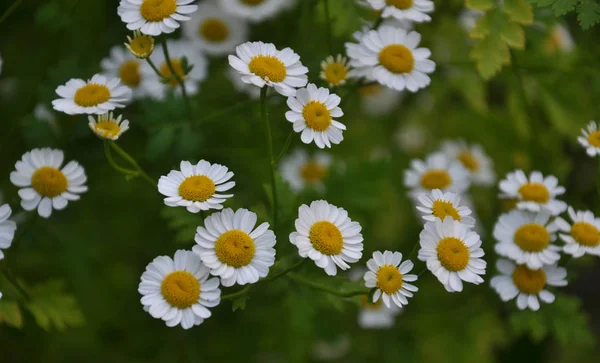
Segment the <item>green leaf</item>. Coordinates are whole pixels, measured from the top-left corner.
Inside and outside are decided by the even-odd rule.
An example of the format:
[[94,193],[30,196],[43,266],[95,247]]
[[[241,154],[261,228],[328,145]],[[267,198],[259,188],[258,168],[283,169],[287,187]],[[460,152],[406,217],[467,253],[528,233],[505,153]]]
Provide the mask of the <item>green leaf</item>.
[[569,12],[573,11],[580,0],[557,0],[553,3],[552,7],[556,16],[560,16],[565,15]]
[[491,17],[493,13],[489,12],[482,16],[477,20],[475,25],[471,31],[470,30],[469,36],[474,39],[484,39],[490,34],[491,30]]
[[521,24],[528,25],[532,24],[533,20],[533,11],[531,5],[523,0],[504,0],[504,12],[508,14],[510,19],[516,22]]
[[496,6],[493,0],[466,0],[466,7],[470,9],[484,11],[488,10]]
[[160,212],[161,216],[167,220],[167,224],[175,233],[175,242],[189,244],[193,242],[196,228],[203,223],[201,215],[190,213],[184,208],[165,207]]
[[244,310],[246,306],[246,303],[249,298],[249,296],[245,294],[235,299],[232,304],[232,311],[234,312],[237,310]]
[[84,324],[84,318],[74,297],[63,292],[64,282],[56,280],[50,280],[31,288],[31,300],[25,304],[25,308],[31,312],[39,326],[46,331],[50,331],[53,327],[59,331],[63,331],[70,327],[77,327]]
[[511,21],[508,21],[504,26],[501,33],[501,37],[511,48],[520,49],[525,49],[525,33],[521,25]]
[[491,34],[491,35],[474,46],[470,54],[471,58],[476,61],[478,71],[484,79],[489,79],[499,72],[504,65],[510,64],[510,54],[508,46],[501,38],[500,34]]
[[577,18],[580,24],[583,29],[588,29],[596,24],[600,22],[600,4],[593,0],[581,0],[581,2],[577,8]]
[[0,299],[0,323],[4,323],[9,326],[20,329],[23,323],[23,319],[21,309],[16,301],[12,301],[5,299]]

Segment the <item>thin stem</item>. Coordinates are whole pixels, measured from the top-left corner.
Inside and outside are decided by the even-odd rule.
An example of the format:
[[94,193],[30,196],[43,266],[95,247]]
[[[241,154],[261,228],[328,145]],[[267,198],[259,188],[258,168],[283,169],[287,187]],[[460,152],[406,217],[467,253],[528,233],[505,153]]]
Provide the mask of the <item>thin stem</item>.
[[112,157],[110,150],[109,141],[105,139],[104,144],[105,155],[110,166],[117,171],[125,175],[126,176],[137,176],[138,174],[137,170],[132,170],[121,167],[116,163]]
[[326,20],[326,26],[325,30],[326,34],[326,39],[329,53],[333,56],[333,46],[331,30],[331,21],[330,16],[329,5],[328,0],[322,0],[324,8]]
[[289,267],[288,268],[273,274],[272,276],[269,276],[262,280],[260,281],[263,282],[267,282],[272,281],[284,276],[303,265],[307,260],[306,258],[302,258],[302,259],[298,261],[294,264]]
[[165,78],[160,72],[150,58],[151,57],[147,57],[145,58],[147,62],[154,71],[159,77],[160,78]]
[[2,271],[5,277],[22,296],[28,302],[31,298],[28,292],[23,287],[18,280],[11,272],[7,264],[8,263],[4,261],[4,263],[2,263]]
[[273,230],[277,231],[277,209],[278,205],[276,183],[275,168],[275,164],[273,154],[273,150],[271,129],[269,120],[268,116],[267,103],[267,95],[268,87],[264,86],[261,89],[260,99],[261,113],[262,117],[265,127],[265,131],[266,141],[268,152],[269,164],[271,175],[272,208],[273,220]]
[[417,275],[418,277],[422,277],[420,276],[423,275],[426,271],[427,273],[427,268],[424,268],[424,269],[420,271]]
[[417,250],[420,245],[420,244],[418,241],[413,247],[411,251],[408,256],[408,258],[412,258],[414,254]]
[[163,52],[165,57],[165,60],[170,70],[172,75],[174,75],[180,86],[186,107],[187,114],[190,121],[192,118],[191,104],[182,78],[172,65],[171,59],[169,55],[166,38],[164,36],[162,39],[163,48]]
[[221,300],[231,300],[244,295],[249,291],[252,285],[248,285],[242,289],[234,293],[223,295],[221,295]]
[[374,30],[378,28],[384,20],[381,12],[376,20],[372,28]]
[[344,292],[342,291],[335,290],[329,287],[318,283],[295,274],[289,273],[287,276],[287,278],[298,283],[303,284],[317,290],[337,296],[346,298],[361,295],[368,295],[370,292],[370,290],[365,288],[365,289]]
[[22,2],[24,0],[16,0],[3,14],[0,18],[0,24],[10,16],[19,6]]
[[294,133],[295,132],[291,131],[288,136],[284,145],[281,151],[278,156],[277,156],[273,162],[276,165],[286,152],[288,149],[290,145],[293,138]]
[[115,151],[125,160],[132,166],[133,166],[139,175],[150,184],[154,188],[158,187],[156,181],[149,176],[129,154],[120,147],[113,141],[107,141],[110,147]]

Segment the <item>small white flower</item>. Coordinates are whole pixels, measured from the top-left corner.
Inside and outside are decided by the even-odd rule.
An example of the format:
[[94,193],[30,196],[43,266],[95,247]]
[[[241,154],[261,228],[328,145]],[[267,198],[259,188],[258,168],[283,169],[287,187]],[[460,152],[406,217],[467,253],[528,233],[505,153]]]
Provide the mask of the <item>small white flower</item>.
[[427,222],[419,237],[421,248],[418,253],[419,260],[426,262],[427,267],[438,279],[444,286],[448,292],[461,292],[463,287],[462,280],[478,285],[484,281],[480,275],[485,275],[486,262],[482,258],[484,254],[479,235],[461,223],[448,217],[444,221],[438,219],[434,222]]
[[62,150],[48,148],[32,149],[24,154],[21,160],[16,162],[15,166],[16,170],[10,173],[10,180],[16,186],[21,188],[18,193],[22,200],[21,205],[27,212],[37,208],[39,216],[46,218],[50,217],[53,209],[60,210],[64,209],[70,201],[80,200],[79,194],[87,192],[88,188],[85,184],[87,178],[83,167],[75,161],[71,161],[60,169],[65,157]]
[[120,115],[115,119],[112,112],[111,112],[101,115],[97,115],[97,120],[92,116],[88,116],[89,126],[96,135],[103,139],[116,140],[126,131],[129,129],[129,120],[122,120],[122,115]]
[[220,212],[213,213],[204,220],[204,227],[198,227],[195,238],[196,244],[192,250],[199,255],[203,263],[211,269],[211,274],[220,277],[222,285],[228,287],[237,284],[242,285],[254,283],[268,275],[269,269],[274,263],[276,252],[274,248],[276,241],[275,234],[269,229],[269,224],[265,222],[255,228],[257,218],[256,214],[245,209],[239,209],[234,213],[232,209],[228,208]]
[[377,251],[373,253],[373,257],[367,261],[367,266],[370,270],[364,274],[365,286],[369,288],[376,288],[372,301],[375,303],[381,298],[386,307],[390,307],[390,301],[400,308],[404,305],[409,304],[407,298],[413,297],[413,292],[417,292],[419,288],[407,282],[413,282],[418,279],[417,275],[411,274],[407,274],[413,269],[414,265],[410,260],[402,261],[402,254],[398,252],[384,251],[384,253]]
[[431,21],[431,17],[426,14],[434,11],[434,3],[430,0],[366,0],[374,10],[382,11],[382,17],[386,18],[391,17],[401,20],[405,19],[419,23]]
[[567,53],[571,52],[575,47],[575,43],[571,35],[566,27],[560,24],[554,24],[551,29],[545,41],[545,45],[547,50],[552,53],[558,51],[562,52]]
[[186,21],[190,19],[187,15],[193,13],[198,9],[198,5],[188,5],[195,0],[121,0],[117,12],[123,22],[126,23],[127,29],[134,30],[140,30],[142,33],[154,36],[171,33],[180,27],[179,21]]
[[395,136],[396,143],[399,148],[405,152],[410,153],[415,153],[420,151],[424,148],[428,135],[424,127],[417,123],[413,122],[413,123],[403,125],[397,132]]
[[582,129],[582,135],[577,138],[578,142],[585,148],[588,155],[594,157],[600,154],[600,132],[595,121],[590,121],[586,129]]
[[350,269],[349,263],[355,263],[362,257],[363,243],[363,238],[360,232],[362,228],[358,222],[353,222],[348,216],[347,211],[330,204],[323,200],[312,202],[310,206],[305,205],[299,206],[299,217],[295,222],[296,231],[289,235],[290,242],[296,246],[301,257],[313,260],[318,267],[323,268],[328,275],[332,276],[337,274],[337,267],[343,270]]
[[71,79],[66,84],[57,87],[56,92],[61,98],[52,101],[54,109],[70,115],[79,114],[102,114],[115,109],[124,107],[131,97],[131,89],[125,86],[120,85],[120,78],[114,78],[109,80],[103,75],[96,74],[87,82],[81,79]]
[[550,214],[546,211],[542,211],[538,213],[533,213],[525,211],[514,210],[506,214],[501,215],[494,228],[493,236],[498,242],[495,246],[495,250],[499,255],[510,258],[519,264],[526,264],[531,269],[538,269],[545,265],[556,263],[560,258],[560,247],[552,244],[556,239],[556,233],[557,227],[553,224],[549,224]]
[[47,123],[56,133],[59,129],[59,124],[57,123],[56,116],[49,107],[42,103],[38,103],[34,108],[33,113],[34,118],[39,121],[43,121]]
[[229,13],[239,18],[255,23],[261,22],[270,18],[278,14],[282,10],[289,6],[294,1],[290,0],[219,0],[219,3],[224,11]]
[[359,92],[361,104],[361,108],[364,113],[371,116],[380,116],[389,114],[397,105],[399,105],[403,97],[404,92],[383,86],[375,82],[374,84],[366,85],[359,88]]
[[145,310],[154,318],[163,320],[169,328],[180,325],[184,330],[199,325],[212,315],[209,309],[218,305],[220,300],[219,278],[210,278],[208,268],[202,263],[197,255],[190,251],[179,250],[175,252],[174,259],[168,256],[160,256],[156,258],[146,267],[146,271],[142,275],[138,290],[142,296],[141,301]]
[[471,228],[475,226],[475,219],[471,216],[472,212],[470,208],[461,204],[461,199],[458,194],[449,192],[445,193],[438,189],[434,189],[430,193],[418,195],[418,200],[421,205],[416,207],[421,213],[424,220],[433,222],[438,219],[443,221],[447,216]]
[[227,199],[233,196],[233,194],[219,194],[229,190],[235,186],[235,182],[229,180],[234,176],[233,172],[228,171],[227,167],[217,164],[212,164],[204,160],[200,160],[195,166],[188,161],[181,161],[180,166],[180,170],[173,170],[166,176],[161,176],[158,183],[158,191],[167,197],[163,200],[167,206],[175,207],[180,206],[185,207],[189,212],[196,213],[202,210],[217,209],[223,209],[222,203]]
[[145,67],[145,62],[137,58],[122,45],[118,45],[111,48],[109,56],[103,59],[100,64],[104,75],[108,78],[120,78],[121,82],[132,90],[132,95],[134,99],[138,99],[144,97],[146,93],[146,89],[143,84],[148,80],[148,74],[142,73],[142,68]]
[[468,171],[457,161],[451,161],[448,157],[441,153],[434,153],[427,156],[425,161],[414,159],[411,162],[411,167],[404,172],[404,183],[407,188],[411,189],[410,195],[414,198],[423,193],[426,193],[434,189],[439,189],[444,192],[464,193],[469,187],[470,183]]
[[327,88],[317,88],[315,84],[310,84],[305,88],[298,89],[296,95],[288,98],[287,104],[290,109],[285,115],[287,120],[293,123],[293,128],[296,133],[301,133],[301,140],[306,144],[313,142],[320,148],[331,147],[331,144],[339,144],[343,139],[342,131],[346,130],[346,126],[334,119],[343,116],[343,112],[339,106],[341,100],[339,96],[335,94],[331,94]]
[[558,230],[564,233],[559,233],[560,238],[566,243],[563,247],[564,252],[571,255],[575,258],[581,257],[586,253],[591,255],[600,256],[600,218],[595,218],[594,214],[590,211],[576,211],[569,206],[568,213],[573,224],[570,224],[561,217],[557,217],[553,222]]
[[321,67],[320,78],[328,83],[329,87],[340,86],[345,84],[348,78],[349,74],[349,70],[348,59],[340,54],[338,54],[335,58],[332,56],[328,56],[325,60],[321,62]]
[[8,249],[11,245],[14,238],[15,232],[17,227],[15,222],[9,219],[11,215],[12,211],[8,204],[0,205],[0,260],[4,259],[3,249]]
[[483,149],[480,145],[467,145],[464,141],[461,140],[457,141],[446,141],[442,143],[441,151],[451,159],[460,161],[465,168],[469,171],[473,184],[484,185],[489,185],[493,184],[496,178],[493,168],[493,162],[485,153]]
[[490,284],[494,290],[498,293],[503,301],[509,301],[517,297],[517,307],[521,310],[528,308],[536,312],[540,308],[540,304],[539,300],[546,303],[552,303],[555,299],[555,295],[546,289],[547,286],[567,286],[567,281],[565,280],[567,273],[566,269],[555,265],[546,265],[539,269],[535,270],[531,270],[525,265],[515,265],[512,261],[504,259],[499,259],[496,264],[497,268],[501,275],[495,276],[491,279]]
[[281,160],[280,171],[283,179],[289,183],[292,190],[297,192],[302,190],[307,187],[313,187],[320,191],[324,190],[323,180],[327,173],[332,161],[331,155],[324,152],[316,152],[313,157],[309,157],[308,153],[303,149],[297,149]]
[[459,21],[462,27],[469,33],[475,26],[477,21],[481,16],[485,14],[485,12],[478,10],[469,9],[465,9],[460,12]]
[[522,170],[517,170],[506,175],[506,178],[500,181],[499,186],[501,192],[499,197],[503,199],[517,199],[516,208],[533,212],[544,210],[549,212],[554,216],[558,215],[567,209],[567,203],[556,199],[556,197],[565,193],[565,188],[558,185],[558,179],[552,175],[545,177],[538,171],[533,171],[530,175],[529,180]]

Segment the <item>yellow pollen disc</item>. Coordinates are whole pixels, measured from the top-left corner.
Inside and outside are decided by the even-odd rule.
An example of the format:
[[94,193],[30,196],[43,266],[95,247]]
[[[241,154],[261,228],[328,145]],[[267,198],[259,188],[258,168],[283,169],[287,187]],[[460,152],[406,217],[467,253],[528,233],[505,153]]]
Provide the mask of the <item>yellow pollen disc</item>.
[[479,163],[476,159],[471,153],[467,151],[464,151],[459,153],[458,158],[464,167],[473,172],[474,172],[478,171],[480,167]]
[[380,267],[376,275],[377,279],[377,286],[382,292],[390,295],[395,293],[401,289],[403,282],[402,274],[399,272],[398,268],[390,265],[385,265]]
[[517,198],[510,198],[508,199],[503,199],[501,200],[502,208],[505,211],[509,211],[514,209],[519,201]]
[[344,64],[338,63],[331,63],[327,64],[324,70],[325,76],[327,82],[334,85],[338,85],[347,79],[348,70]]
[[183,199],[196,202],[204,202],[211,198],[214,194],[216,190],[215,184],[209,177],[202,175],[195,175],[186,178],[180,185],[178,189],[178,193]]
[[382,299],[377,300],[374,304],[368,300],[368,295],[362,295],[360,296],[361,300],[361,306],[366,309],[369,310],[379,310],[382,304]]
[[248,65],[250,72],[251,72],[264,79],[267,79],[271,81],[276,83],[281,82],[286,78],[287,72],[285,66],[282,61],[277,58],[273,56],[267,56],[259,55],[252,58]]
[[200,283],[192,274],[186,271],[176,271],[167,275],[162,282],[161,287],[161,293],[165,300],[172,306],[181,309],[185,309],[190,307],[198,302],[200,294]]
[[380,86],[377,84],[371,84],[373,85],[362,86],[359,90],[360,94],[364,96],[372,96],[376,95],[379,91],[381,86]]
[[120,127],[116,122],[109,120],[105,121],[101,121],[97,123],[96,122],[95,129],[96,133],[103,137],[111,139],[115,137],[119,134],[120,131]]
[[[171,78],[168,84],[174,87],[179,84],[177,78],[173,76],[173,73],[170,68],[167,62],[164,62],[161,66],[160,71],[161,75],[166,78]],[[181,60],[179,59],[171,58],[171,64],[176,73],[182,80],[185,79],[185,74],[181,64]]]
[[229,35],[229,28],[225,22],[217,18],[207,18],[200,26],[199,32],[202,37],[210,42],[216,43],[221,42],[227,39]]
[[215,244],[215,251],[218,258],[222,263],[236,268],[248,265],[252,260],[255,254],[255,244],[251,237],[246,233],[240,230],[229,230],[221,235],[217,240]]
[[454,207],[452,203],[442,200],[435,200],[433,204],[432,211],[434,216],[440,218],[438,219],[444,220],[445,217],[449,216],[453,219],[457,221],[461,220],[458,210]]
[[329,111],[324,104],[318,101],[310,101],[305,105],[303,109],[302,114],[307,126],[315,131],[326,131],[331,124],[332,119]]
[[546,203],[550,198],[550,194],[547,188],[543,184],[537,183],[526,183],[520,187],[518,191],[524,201],[532,201],[538,203]]
[[140,8],[140,13],[142,17],[146,20],[150,22],[159,22],[169,17],[176,12],[177,8],[176,0],[144,0]]
[[45,166],[36,170],[32,176],[31,183],[34,190],[43,197],[53,198],[65,192],[68,187],[68,181],[65,175],[58,169],[51,167]]
[[96,106],[109,100],[110,98],[110,91],[105,85],[95,84],[87,84],[77,90],[74,96],[74,102],[78,105],[82,107],[91,107]]
[[119,76],[122,82],[126,85],[133,88],[139,85],[141,80],[141,74],[139,70],[140,62],[137,60],[126,60],[120,67],[119,72]]
[[300,173],[303,179],[308,182],[315,182],[321,180],[326,172],[327,168],[313,161],[310,161],[302,165]]
[[257,6],[263,3],[266,0],[241,0],[241,2],[247,5],[252,6]]
[[404,10],[411,8],[413,4],[413,0],[386,0],[386,4],[390,6],[393,6],[399,9]]
[[421,186],[426,189],[439,189],[443,190],[451,184],[452,180],[450,176],[447,171],[443,170],[438,170],[434,169],[426,172],[422,175],[421,180]]
[[533,270],[529,269],[526,265],[518,265],[513,272],[512,277],[513,282],[518,289],[522,292],[528,294],[537,294],[542,291],[545,286],[546,282],[546,275],[543,269]]
[[408,48],[403,45],[397,44],[393,44],[385,47],[379,52],[379,63],[392,73],[399,74],[409,73],[413,69],[414,63],[414,58],[412,52]]
[[588,223],[582,222],[578,222],[573,224],[570,232],[573,238],[580,244],[584,246],[590,247],[594,247],[600,245],[599,233],[600,233],[596,227]]
[[545,249],[550,244],[551,236],[545,227],[539,224],[529,223],[521,226],[515,233],[514,239],[516,244],[523,250],[529,252],[539,252]]
[[320,252],[326,255],[337,255],[342,251],[343,245],[343,239],[342,234],[338,227],[332,223],[327,221],[320,221],[315,223],[314,223],[309,232],[309,239],[315,249]]
[[440,241],[436,249],[438,255],[438,259],[444,268],[449,271],[460,271],[466,268],[468,264],[470,256],[468,248],[460,239],[453,237],[448,237],[441,240]]
[[589,144],[595,147],[600,147],[600,129],[599,131],[595,131],[589,134],[588,139]]
[[139,35],[131,39],[130,43],[126,43],[127,48],[138,58],[146,58],[150,56],[154,48],[154,40],[151,36],[145,35]]

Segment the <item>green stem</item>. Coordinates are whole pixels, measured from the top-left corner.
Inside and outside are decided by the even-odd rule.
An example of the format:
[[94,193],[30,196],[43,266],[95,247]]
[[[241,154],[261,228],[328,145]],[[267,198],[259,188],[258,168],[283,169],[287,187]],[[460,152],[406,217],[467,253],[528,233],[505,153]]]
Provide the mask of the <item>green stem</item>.
[[302,258],[302,259],[298,261],[294,264],[289,267],[288,268],[273,274],[272,276],[268,276],[264,279],[260,281],[262,282],[267,282],[275,280],[286,275],[292,271],[303,265],[307,260],[306,258]]
[[116,152],[133,167],[136,169],[132,170],[121,168],[122,169],[131,176],[140,176],[150,184],[153,188],[157,188],[157,182],[150,177],[139,165],[133,157],[132,157],[125,151],[120,147],[113,141],[107,140],[108,146]]
[[294,131],[291,131],[288,136],[284,145],[284,146],[279,154],[275,159],[273,163],[276,165],[286,152],[288,149],[290,145],[294,135]]
[[155,65],[150,58],[151,57],[147,57],[145,58],[147,62],[157,75],[160,78],[165,78],[160,72],[156,66]]
[[172,64],[171,59],[169,55],[168,49],[167,42],[165,37],[162,38],[163,51],[165,58],[165,60],[170,70],[172,75],[176,78],[180,86],[186,107],[186,111],[190,120],[192,119],[191,104],[183,80],[179,74],[175,69]]
[[337,296],[346,298],[361,295],[367,295],[371,292],[367,288],[359,290],[343,292],[344,291],[339,291],[300,276],[290,273],[287,276],[287,278],[293,281],[310,287],[317,290]]
[[24,0],[16,0],[3,14],[0,18],[0,24],[10,16],[19,6],[22,2]]
[[138,172],[136,170],[132,170],[124,168],[120,166],[116,163],[112,157],[110,150],[109,141],[105,139],[104,144],[105,155],[110,166],[118,172],[123,174],[126,176],[137,176]]
[[380,26],[384,19],[381,13],[376,20],[372,28],[372,30],[375,30]]
[[267,103],[267,95],[268,87],[264,85],[261,89],[260,99],[261,115],[264,123],[265,131],[266,141],[268,152],[269,164],[271,175],[271,186],[272,198],[273,230],[276,231],[277,229],[277,212],[278,205],[276,184],[275,167],[275,162],[273,154],[273,150],[271,129],[269,120],[268,116]]
[[423,275],[426,271],[427,273],[427,268],[424,268],[424,269],[420,271],[417,275],[418,277],[422,277],[420,276]]
[[329,5],[328,0],[322,0],[323,3],[326,20],[326,26],[325,30],[326,34],[326,39],[329,53],[333,56],[333,46],[331,30],[331,21],[330,16]]
[[238,297],[245,295],[250,289],[252,285],[248,285],[243,288],[243,289],[231,294],[221,295],[221,300],[232,300]]
[[28,292],[23,287],[18,280],[11,272],[8,266],[6,261],[3,261],[2,266],[2,271],[5,277],[22,296],[28,302],[31,298]]
[[407,258],[412,258],[414,254],[417,250],[420,245],[420,244],[418,241],[413,247]]

